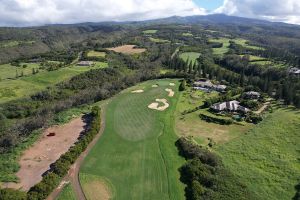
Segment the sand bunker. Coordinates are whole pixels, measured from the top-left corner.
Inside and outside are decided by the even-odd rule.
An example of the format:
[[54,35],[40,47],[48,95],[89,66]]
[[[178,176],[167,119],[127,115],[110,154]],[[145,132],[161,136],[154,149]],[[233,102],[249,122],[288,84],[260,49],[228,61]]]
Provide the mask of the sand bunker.
[[[169,107],[169,105],[166,99],[156,99],[156,102],[151,103],[148,107],[148,108],[160,111],[163,111]],[[163,103],[164,104],[163,106],[159,106],[159,103]]]
[[145,91],[143,90],[136,90],[134,91],[130,92],[132,93],[143,93]]
[[173,97],[175,93],[172,89],[167,89],[169,88],[165,89],[165,91],[169,92],[168,96],[171,97]]
[[175,83],[169,83],[170,86],[175,86]]
[[157,88],[158,87],[157,83],[156,85],[152,85],[152,88]]
[[[55,162],[61,155],[68,151],[68,150],[78,139],[86,124],[81,117],[73,120],[67,124],[61,126],[57,126],[51,127],[45,130],[41,138],[36,142],[30,148],[23,152],[19,162],[20,166],[20,170],[16,174],[20,181],[19,183],[5,183],[3,186],[5,187],[18,189],[27,190],[31,187],[37,183],[42,180],[42,174],[48,170],[51,163]],[[55,136],[52,137],[46,136],[50,133],[55,133]]]

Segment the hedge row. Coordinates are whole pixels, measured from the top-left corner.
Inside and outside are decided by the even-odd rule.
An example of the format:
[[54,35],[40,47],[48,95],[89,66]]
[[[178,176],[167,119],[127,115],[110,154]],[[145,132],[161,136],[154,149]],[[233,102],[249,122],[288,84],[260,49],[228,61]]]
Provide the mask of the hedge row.
[[229,125],[233,124],[234,121],[231,119],[224,119],[211,116],[208,116],[204,114],[201,114],[199,115],[201,119],[207,122],[211,122],[223,125]]

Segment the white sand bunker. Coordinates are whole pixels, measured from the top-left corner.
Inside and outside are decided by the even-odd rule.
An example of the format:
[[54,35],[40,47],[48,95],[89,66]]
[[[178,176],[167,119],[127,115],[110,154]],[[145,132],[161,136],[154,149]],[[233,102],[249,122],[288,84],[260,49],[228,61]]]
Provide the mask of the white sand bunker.
[[169,83],[170,86],[175,86],[175,83]]
[[132,93],[143,93],[145,91],[143,90],[136,90],[134,91],[130,92]]
[[167,89],[164,90],[170,93],[167,95],[170,97],[173,97],[175,93],[172,89],[167,88]]
[[156,84],[151,86],[153,87],[151,88],[157,88],[159,86]]
[[[148,108],[160,111],[163,111],[169,107],[169,105],[166,99],[156,99],[156,102],[151,103],[148,107]],[[164,104],[163,106],[159,106],[159,103],[163,103]]]

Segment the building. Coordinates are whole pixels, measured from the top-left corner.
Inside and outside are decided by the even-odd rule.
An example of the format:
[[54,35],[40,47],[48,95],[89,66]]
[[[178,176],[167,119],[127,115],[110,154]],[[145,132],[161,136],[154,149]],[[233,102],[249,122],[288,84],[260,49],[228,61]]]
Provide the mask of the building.
[[238,111],[245,113],[249,112],[251,110],[242,106],[240,106],[240,102],[236,101],[230,101],[228,102],[217,103],[211,106],[211,109],[218,112],[225,111],[236,112],[240,112]]
[[204,81],[198,81],[194,82],[193,87],[194,89],[209,92],[213,90],[220,92],[224,92],[226,90],[227,86],[225,85],[217,85],[213,84],[210,80],[206,80]]
[[260,93],[253,91],[248,91],[250,92],[246,92],[244,95],[245,98],[250,99],[259,99],[261,95]]
[[300,75],[300,69],[295,67],[293,67],[289,69],[289,73],[291,74]]
[[94,65],[94,62],[90,61],[81,61],[76,65],[81,66],[90,66]]

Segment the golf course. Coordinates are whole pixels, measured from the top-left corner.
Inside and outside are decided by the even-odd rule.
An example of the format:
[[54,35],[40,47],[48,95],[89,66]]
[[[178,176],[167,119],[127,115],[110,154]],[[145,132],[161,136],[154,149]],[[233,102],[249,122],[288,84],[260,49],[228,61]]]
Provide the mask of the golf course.
[[[178,156],[178,150],[174,144],[177,139],[174,130],[174,123],[173,114],[176,108],[178,93],[178,86],[179,82],[175,80],[155,80],[142,83],[126,90],[113,98],[107,106],[106,111],[106,121],[104,133],[98,142],[93,148],[85,160],[80,171],[80,182],[84,191],[85,195],[88,199],[105,194],[108,199],[154,199],[158,200],[175,199],[184,199],[184,185],[180,182],[178,168],[184,163],[184,159]],[[166,109],[152,109],[147,106],[155,104],[154,102],[160,102],[156,105]],[[91,194],[88,185],[92,182],[95,189]],[[169,94],[170,89],[175,92],[174,96]],[[164,105],[158,100],[163,99]]]

